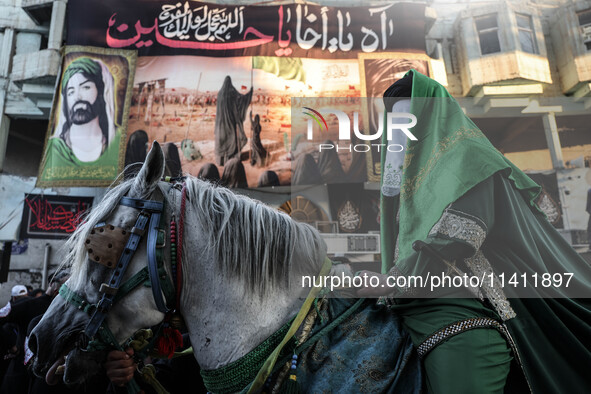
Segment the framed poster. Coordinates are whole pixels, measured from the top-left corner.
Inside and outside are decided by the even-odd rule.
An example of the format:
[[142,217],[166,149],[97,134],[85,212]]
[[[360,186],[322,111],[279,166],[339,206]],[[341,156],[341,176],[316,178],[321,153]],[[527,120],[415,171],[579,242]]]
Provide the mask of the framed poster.
[[62,71],[57,87],[47,133],[44,151],[37,182],[37,187],[70,186],[109,186],[123,169],[123,164],[128,115],[133,86],[137,51],[76,46],[65,47]]

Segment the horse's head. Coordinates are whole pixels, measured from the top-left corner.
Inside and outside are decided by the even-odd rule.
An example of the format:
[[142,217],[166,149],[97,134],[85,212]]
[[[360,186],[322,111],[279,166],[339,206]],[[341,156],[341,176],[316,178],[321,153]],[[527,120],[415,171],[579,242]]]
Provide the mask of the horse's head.
[[[110,190],[101,203],[92,210],[85,223],[79,227],[67,244],[69,251],[66,263],[72,265],[72,275],[31,334],[29,344],[36,356],[33,366],[34,373],[39,376],[52,375],[58,366],[65,363],[65,373],[63,379],[66,384],[80,384],[101,370],[107,352],[111,347],[109,341],[121,344],[140,328],[151,327],[162,321],[164,315],[157,307],[151,288],[143,285],[148,281],[146,276],[133,276],[138,273],[148,273],[149,249],[161,248],[164,255],[169,252],[169,246],[155,245],[158,241],[150,239],[158,234],[157,201],[162,201],[163,195],[158,183],[164,172],[164,154],[155,141],[137,177]],[[131,277],[140,278],[139,284],[123,294],[115,294],[117,288],[122,289]],[[113,336],[104,333],[109,330]]]

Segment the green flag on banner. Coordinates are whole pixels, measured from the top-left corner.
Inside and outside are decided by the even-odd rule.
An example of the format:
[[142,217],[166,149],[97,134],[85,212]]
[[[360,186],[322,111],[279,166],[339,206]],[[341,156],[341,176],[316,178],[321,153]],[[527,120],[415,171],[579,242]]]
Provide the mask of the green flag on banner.
[[300,81],[306,84],[306,77],[301,58],[270,57],[266,56],[252,56],[252,65],[253,69],[260,69],[273,74],[284,79],[288,79]]

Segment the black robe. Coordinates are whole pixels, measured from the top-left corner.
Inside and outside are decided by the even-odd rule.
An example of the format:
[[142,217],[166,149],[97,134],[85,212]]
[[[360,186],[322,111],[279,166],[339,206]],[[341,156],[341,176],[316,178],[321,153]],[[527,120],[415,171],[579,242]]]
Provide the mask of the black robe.
[[253,119],[251,113],[251,129],[252,133],[250,146],[251,146],[250,158],[250,162],[252,166],[258,165],[261,166],[265,166],[266,161],[268,154],[261,141],[260,135],[261,131],[260,118],[258,114]]
[[230,77],[226,76],[223,84],[218,93],[217,100],[215,123],[215,154],[217,165],[223,165],[231,158],[238,157],[247,140],[244,130],[243,123],[246,115],[246,111],[251,101],[253,90],[244,95],[239,93],[233,86]]
[[248,186],[244,166],[240,160],[236,158],[231,158],[226,164],[223,172],[221,181],[221,185],[230,188],[247,188]]
[[318,167],[313,157],[309,154],[304,155],[299,157],[296,162],[292,174],[292,185],[306,185],[323,184],[323,180]]
[[259,187],[280,186],[280,182],[277,174],[273,171],[268,170],[270,171],[268,171],[263,172],[259,178],[259,179],[257,187]]
[[[354,183],[363,182],[367,181],[367,154],[370,153],[352,151],[351,155],[352,155],[351,163],[348,170],[346,174],[347,178],[347,182]],[[361,140],[357,136],[353,135],[351,141],[351,145],[362,144],[366,142]]]
[[[318,167],[322,178],[325,183],[338,183],[345,182],[345,174],[343,170],[342,165],[339,159],[338,154],[333,148],[328,150],[324,150],[319,153],[318,162]],[[335,146],[332,141],[328,140],[323,143]]]
[[216,165],[212,163],[207,163],[203,165],[199,171],[197,176],[199,179],[206,180],[211,182],[216,183],[220,181],[220,175],[218,169]]

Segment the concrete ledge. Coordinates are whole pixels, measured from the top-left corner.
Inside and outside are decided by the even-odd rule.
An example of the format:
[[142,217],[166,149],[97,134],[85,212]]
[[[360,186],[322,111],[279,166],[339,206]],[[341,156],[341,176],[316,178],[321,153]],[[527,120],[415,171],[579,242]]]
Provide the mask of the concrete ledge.
[[40,25],[46,22],[50,22],[52,12],[53,0],[22,0],[21,7],[29,16],[36,24]]
[[548,59],[542,56],[529,54],[518,51],[505,52],[482,56],[471,60],[464,64],[466,79],[464,82],[464,94],[470,96],[474,95],[481,86],[491,84],[510,84],[511,80],[531,81],[532,84],[539,83],[552,83]]
[[61,61],[61,56],[57,50],[49,49],[36,52],[17,55],[14,56],[12,66],[11,80],[16,83],[33,83],[50,84],[54,83],[58,73]]
[[474,105],[483,105],[489,98],[512,97],[528,97],[532,95],[541,95],[543,92],[543,85],[539,83],[534,83],[532,84],[518,84],[510,85],[488,86],[483,86],[478,89],[474,95]]
[[586,82],[588,83],[584,83],[574,92],[573,97],[575,98],[575,102],[585,98],[591,97],[591,82]]
[[482,95],[524,95],[543,94],[543,88],[542,84],[524,84],[520,85],[515,85],[493,86],[482,86]]

